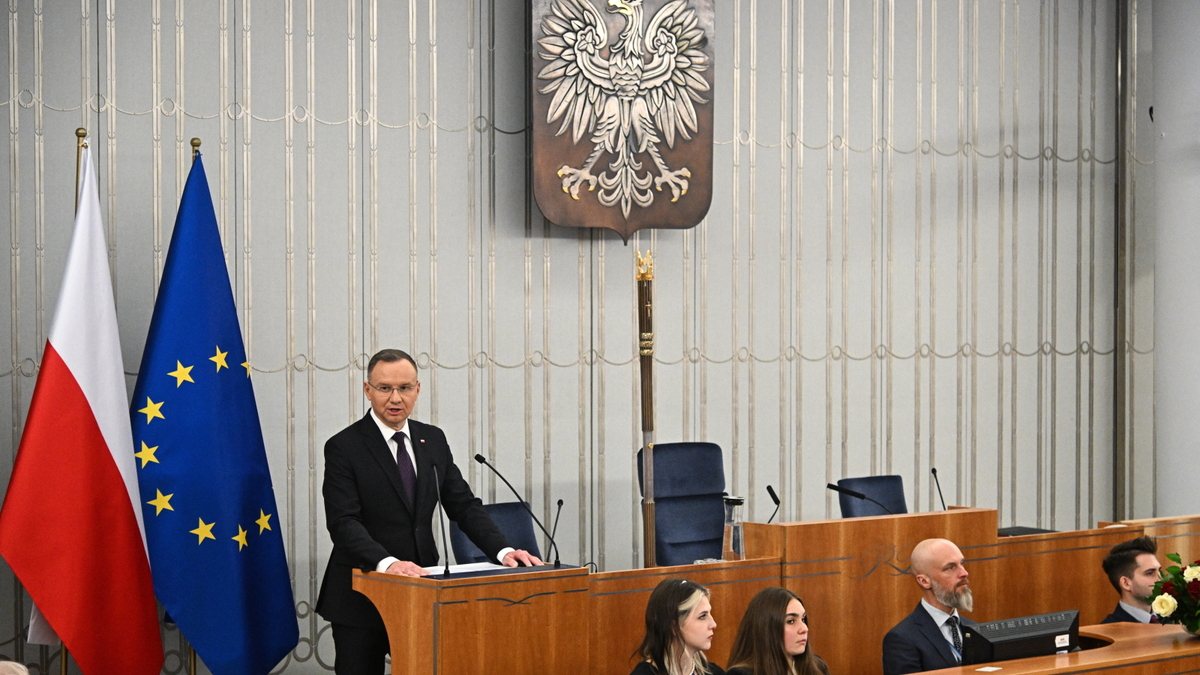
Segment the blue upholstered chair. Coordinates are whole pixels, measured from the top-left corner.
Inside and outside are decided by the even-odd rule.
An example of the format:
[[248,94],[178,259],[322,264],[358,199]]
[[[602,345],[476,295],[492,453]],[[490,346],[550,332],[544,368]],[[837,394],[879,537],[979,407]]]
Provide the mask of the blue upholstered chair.
[[[519,501],[483,505],[513,548],[526,550],[533,555],[541,557],[532,519],[529,513]],[[487,556],[470,541],[454,521],[449,521],[450,542],[457,564],[463,564],[477,562],[489,562]]]
[[[721,448],[714,443],[690,442],[654,444],[656,563],[661,566],[690,564],[699,559],[721,558],[724,526],[724,499],[725,483]],[[638,484],[644,492],[642,470],[643,464],[642,451],[638,451]]]
[[[883,475],[866,477],[844,478],[836,482],[839,486],[859,492],[883,504],[895,514],[907,513],[902,476],[896,475]],[[843,518],[869,516],[888,515],[887,511],[880,508],[877,504],[839,493],[839,502]]]

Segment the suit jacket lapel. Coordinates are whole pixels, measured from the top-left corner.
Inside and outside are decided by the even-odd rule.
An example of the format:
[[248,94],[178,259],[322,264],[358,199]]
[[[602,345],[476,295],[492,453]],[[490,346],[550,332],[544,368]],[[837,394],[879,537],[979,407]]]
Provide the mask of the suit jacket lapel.
[[960,664],[954,654],[953,650],[933,618],[921,603],[917,608],[916,620],[923,634],[932,644],[945,661],[947,667],[954,667]]
[[426,446],[425,431],[420,423],[409,419],[409,428],[417,470],[416,503],[424,503],[425,495],[431,495],[431,489],[436,489],[434,485],[434,474],[433,461],[429,451]]
[[370,412],[369,411],[361,423],[360,430],[365,437],[365,443],[369,453],[376,461],[388,479],[402,504],[409,510],[411,516],[414,512],[414,507],[408,501],[396,461]]

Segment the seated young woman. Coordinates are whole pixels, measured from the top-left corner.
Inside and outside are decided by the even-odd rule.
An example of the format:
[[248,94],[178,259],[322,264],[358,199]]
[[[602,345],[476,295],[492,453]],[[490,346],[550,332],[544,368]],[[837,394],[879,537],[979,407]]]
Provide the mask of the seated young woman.
[[780,587],[768,587],[755,594],[743,616],[732,648],[727,675],[830,675],[825,662],[812,651],[808,638],[809,630],[807,614],[800,598],[792,592]]
[[645,617],[646,633],[641,645],[633,655],[641,660],[630,675],[724,675],[722,669],[706,661],[704,651],[710,648],[716,623],[713,618],[708,589],[684,579],[665,579],[654,589],[647,604]]

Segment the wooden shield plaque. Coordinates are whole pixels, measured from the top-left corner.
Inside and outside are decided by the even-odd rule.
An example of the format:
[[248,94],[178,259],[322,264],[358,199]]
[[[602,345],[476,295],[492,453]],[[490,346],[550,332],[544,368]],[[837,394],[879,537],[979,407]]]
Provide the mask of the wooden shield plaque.
[[604,227],[618,232],[624,240],[641,228],[691,228],[706,215],[712,198],[714,0],[532,0],[532,40],[533,170],[535,198],[544,215],[555,224],[576,227]]

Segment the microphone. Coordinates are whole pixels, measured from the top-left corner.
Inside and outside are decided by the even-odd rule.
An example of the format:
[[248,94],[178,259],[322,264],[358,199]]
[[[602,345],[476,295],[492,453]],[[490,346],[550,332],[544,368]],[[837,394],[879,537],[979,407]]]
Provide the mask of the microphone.
[[769,524],[778,512],[780,507],[780,500],[778,496],[771,485],[767,485],[766,489],[776,507],[767,522]]
[[441,482],[437,471],[436,464],[429,464],[434,473],[435,481],[435,503],[438,513],[439,521],[441,526],[442,546],[445,563],[444,570],[444,575],[448,577],[450,573],[449,566],[449,562],[450,552],[446,544],[447,535],[444,511],[440,499]]
[[944,510],[948,510],[945,503],[940,486],[940,482],[937,475],[937,470],[935,467],[931,467],[931,472],[938,490],[939,496]]
[[562,567],[557,555],[557,546],[552,535],[545,528],[519,493],[505,477],[481,454],[476,454],[474,457],[475,461],[488,467],[495,475],[501,479],[504,483],[517,498],[519,502],[530,515],[534,522],[548,538],[556,552],[555,568]]
[[564,502],[561,498],[557,500],[557,509],[551,530],[551,541],[554,549],[556,565],[558,561],[558,550],[557,545],[553,540],[553,536],[556,535],[557,527],[563,506]]
[[891,515],[897,515],[883,504],[868,496],[860,492],[830,483],[826,488],[834,491],[857,499],[869,501],[877,505]]

